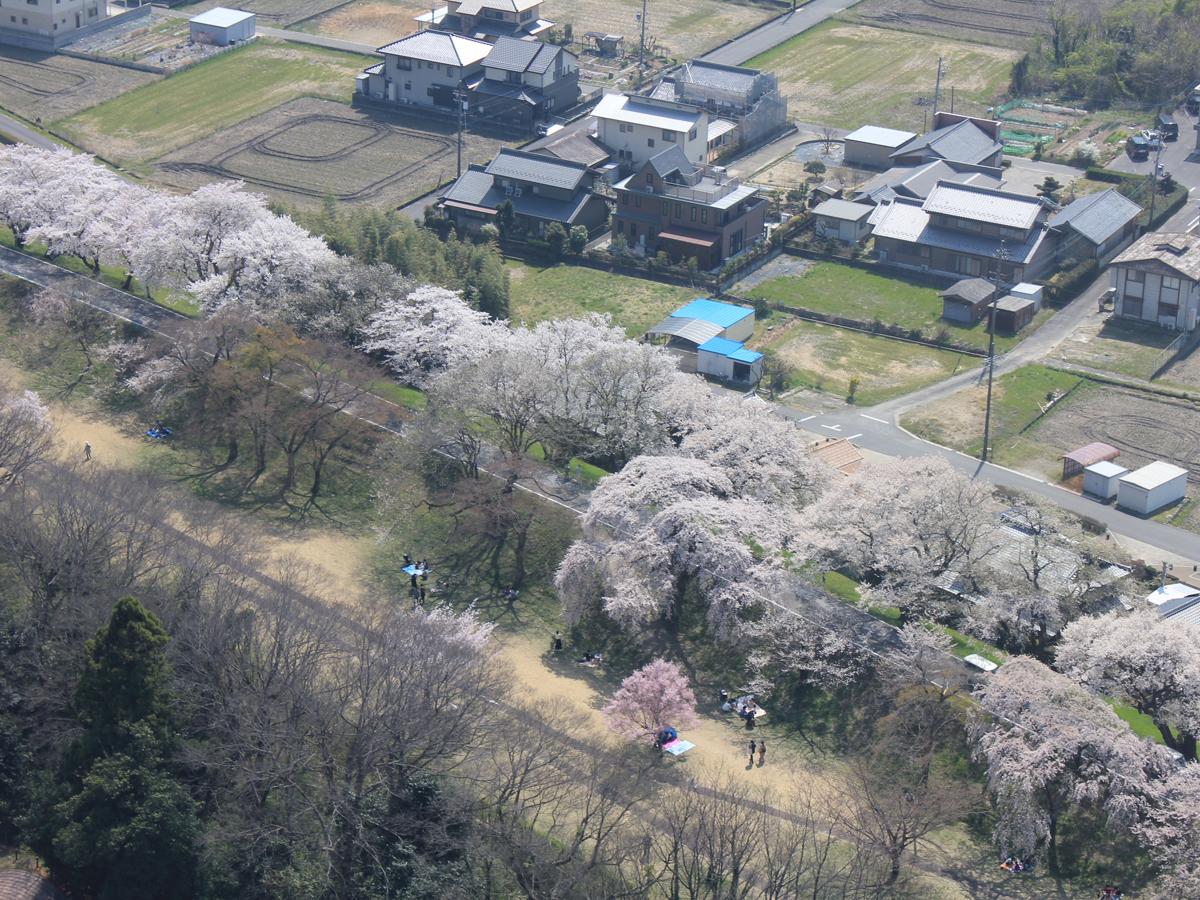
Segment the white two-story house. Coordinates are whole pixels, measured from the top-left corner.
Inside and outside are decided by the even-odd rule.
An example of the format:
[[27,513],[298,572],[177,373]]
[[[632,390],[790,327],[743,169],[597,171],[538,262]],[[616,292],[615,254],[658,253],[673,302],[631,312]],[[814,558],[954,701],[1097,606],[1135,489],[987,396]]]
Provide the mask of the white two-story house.
[[1147,233],[1112,261],[1110,268],[1112,285],[1115,290],[1114,315],[1151,323],[1174,330],[1190,331],[1196,328],[1200,301],[1200,236],[1192,234],[1166,233]]
[[596,125],[595,137],[612,152],[612,157],[626,173],[640,168],[653,157],[674,146],[679,147],[688,161],[697,166],[703,166],[708,161],[708,113],[700,108],[645,97],[620,94],[606,94],[592,112]]
[[384,60],[370,67],[358,76],[357,91],[370,98],[408,105],[454,108],[454,92],[460,89],[465,81],[483,77],[483,62],[492,49],[492,44],[455,34],[435,31],[421,31],[379,48]]

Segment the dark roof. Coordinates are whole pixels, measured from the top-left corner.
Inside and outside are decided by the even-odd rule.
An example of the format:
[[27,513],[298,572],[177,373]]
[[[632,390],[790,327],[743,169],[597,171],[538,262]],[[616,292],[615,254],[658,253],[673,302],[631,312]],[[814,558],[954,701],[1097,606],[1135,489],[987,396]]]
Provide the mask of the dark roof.
[[32,872],[14,869],[0,870],[0,900],[65,900],[65,896],[48,880]]
[[573,190],[577,188],[587,173],[587,167],[580,163],[548,157],[544,155],[505,148],[486,166],[484,171],[493,176],[505,177],[556,188]]
[[535,88],[529,88],[522,84],[512,84],[491,79],[483,78],[468,86],[471,90],[479,94],[495,97],[506,97],[536,106],[539,101],[528,92],[541,93]]
[[611,153],[598,141],[582,130],[570,131],[566,136],[550,141],[539,148],[537,152],[561,159],[568,160],[590,166],[599,166],[611,158]]
[[689,160],[684,152],[676,143],[667,149],[650,158],[649,163],[661,178],[665,178],[675,171],[685,174],[689,174],[695,171],[697,167]]
[[536,193],[529,189],[524,190],[518,195],[515,190],[510,194],[495,184],[495,177],[481,167],[473,166],[457,179],[444,196],[444,202],[450,205],[460,204],[485,210],[496,210],[507,200],[511,201],[516,214],[528,217],[561,222],[570,225],[590,201],[604,202],[588,189],[579,188],[567,199],[559,199]]
[[954,124],[938,129],[917,137],[902,146],[891,154],[892,157],[902,157],[925,150],[929,155],[945,159],[975,164],[980,163],[1002,148],[1001,144],[971,121],[964,120]]
[[501,36],[496,41],[492,49],[484,61],[485,66],[505,71],[520,72],[530,71],[541,74],[547,71],[553,63],[555,56],[562,51],[561,47],[547,44],[537,41],[523,40],[509,36]]
[[977,304],[989,300],[994,290],[994,286],[986,280],[981,278],[967,278],[959,281],[950,287],[942,291],[940,295],[944,298],[958,298],[973,304]]
[[737,93],[747,93],[752,90],[760,73],[758,70],[743,67],[718,64],[699,59],[694,59],[684,64],[680,71],[674,75],[677,82],[685,82]]
[[1049,219],[1048,224],[1051,228],[1070,227],[1093,243],[1099,245],[1118,233],[1141,213],[1141,207],[1111,187],[1103,191],[1078,198]]
[[999,189],[1002,183],[1001,169],[997,168],[937,159],[915,165],[894,167],[873,177],[859,188],[856,196],[878,202],[892,199],[897,195],[925,199],[939,181],[968,184]]

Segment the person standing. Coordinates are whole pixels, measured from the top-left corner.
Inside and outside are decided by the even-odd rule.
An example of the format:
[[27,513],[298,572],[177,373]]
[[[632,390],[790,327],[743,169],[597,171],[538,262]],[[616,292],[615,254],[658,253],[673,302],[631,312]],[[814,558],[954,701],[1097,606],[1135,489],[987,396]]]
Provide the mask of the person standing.
[[756,741],[752,738],[749,743],[749,761],[748,768],[752,768],[754,764],[754,760],[756,751]]
[[760,768],[764,766],[765,762],[766,747],[765,740],[760,740],[758,750],[758,765]]
[[83,446],[84,460],[87,461],[91,461],[92,457],[92,446],[89,441],[85,441]]

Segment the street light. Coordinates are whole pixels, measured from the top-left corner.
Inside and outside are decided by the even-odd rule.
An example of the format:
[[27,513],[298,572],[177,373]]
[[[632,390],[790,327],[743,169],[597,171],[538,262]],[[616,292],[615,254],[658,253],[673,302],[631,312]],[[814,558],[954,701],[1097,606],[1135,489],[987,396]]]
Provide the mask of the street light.
[[1004,279],[1002,267],[1009,259],[1006,243],[1003,239],[994,255],[997,262],[991,276],[993,284],[993,294],[989,308],[988,376],[983,441],[980,458],[982,462],[987,462],[989,454],[990,431],[995,353],[995,314]]

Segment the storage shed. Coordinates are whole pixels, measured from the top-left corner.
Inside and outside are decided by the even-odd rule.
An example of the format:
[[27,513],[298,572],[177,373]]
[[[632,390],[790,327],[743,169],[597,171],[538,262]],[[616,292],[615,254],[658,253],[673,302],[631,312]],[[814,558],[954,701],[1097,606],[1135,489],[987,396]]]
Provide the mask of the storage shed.
[[845,139],[844,150],[844,160],[846,164],[881,169],[886,169],[892,166],[890,155],[917,136],[910,132],[870,125],[866,125],[848,134]]
[[940,293],[943,303],[942,317],[952,322],[971,325],[976,323],[985,316],[995,288],[990,282],[981,278],[965,278]]
[[852,202],[841,199],[828,199],[818,205],[813,211],[816,233],[821,237],[840,241],[849,244],[857,244],[869,236],[870,228],[867,220],[875,209],[870,205]]
[[1015,334],[1031,322],[1035,314],[1035,306],[1032,300],[1011,296],[1002,297],[995,305],[995,328],[998,333]]
[[1040,311],[1043,304],[1043,286],[1027,282],[1022,282],[1015,285],[1009,289],[1009,294],[1014,297],[1032,300],[1035,306],[1035,311]]
[[704,298],[697,298],[674,312],[647,333],[652,336],[665,336],[682,340],[699,345],[714,337],[726,338],[732,341],[744,341],[753,335],[755,321],[753,309]]
[[256,18],[255,13],[221,7],[214,7],[189,19],[189,31],[191,40],[198,43],[205,43],[224,46],[248,40],[255,36],[256,26]]
[[1111,461],[1120,455],[1120,451],[1111,445],[1101,442],[1093,442],[1063,455],[1063,481],[1080,474],[1087,467],[1103,461]]
[[1117,504],[1122,509],[1140,515],[1147,516],[1171,504],[1182,500],[1186,493],[1188,471],[1167,462],[1158,460],[1120,477]]
[[697,373],[740,384],[755,384],[761,379],[764,365],[763,353],[747,350],[741,342],[715,336],[699,346],[697,353]]
[[1106,504],[1117,496],[1119,483],[1119,479],[1130,470],[1113,462],[1105,460],[1085,467],[1083,471],[1083,493]]

